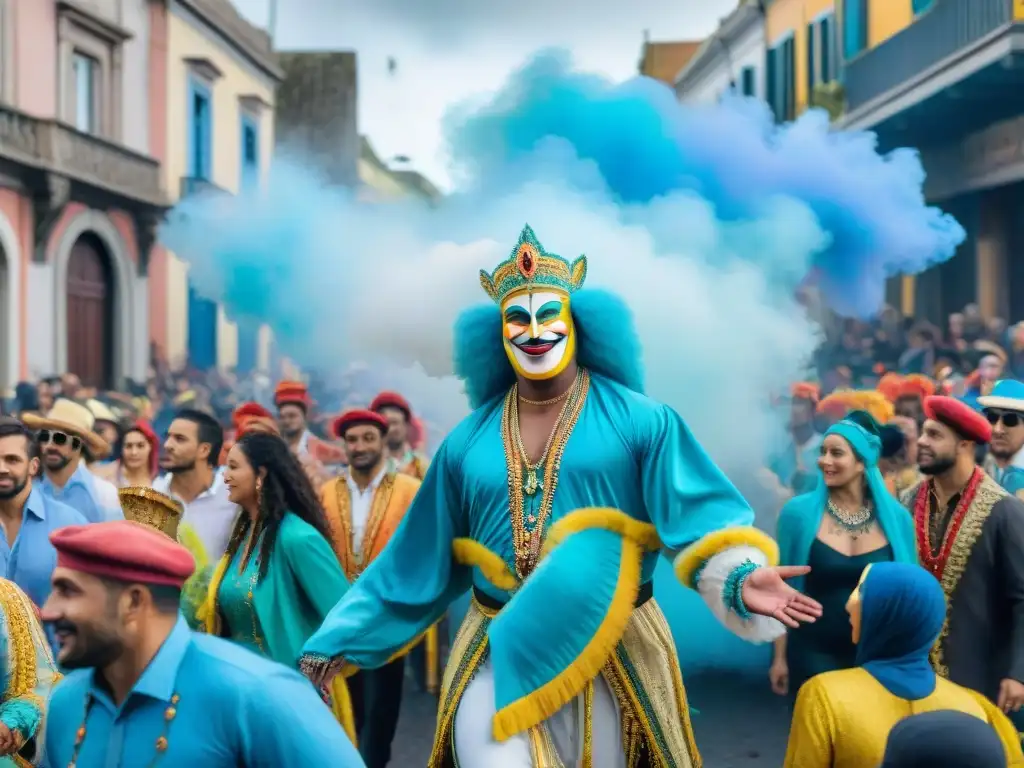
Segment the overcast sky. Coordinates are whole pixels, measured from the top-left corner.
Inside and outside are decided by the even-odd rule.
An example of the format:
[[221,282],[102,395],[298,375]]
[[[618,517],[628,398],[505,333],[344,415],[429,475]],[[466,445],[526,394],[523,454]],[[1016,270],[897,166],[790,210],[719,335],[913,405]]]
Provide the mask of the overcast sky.
[[[582,67],[623,80],[636,73],[645,29],[654,41],[703,39],[736,4],[737,0],[434,0],[279,0],[275,42],[281,50],[310,49],[357,50],[359,74],[359,130],[369,138],[384,161],[401,154],[410,157],[414,166],[444,187],[448,185],[440,121],[449,105],[492,92],[537,49],[554,46],[570,49]],[[232,0],[244,15],[259,26],[268,27],[271,0]],[[395,74],[388,74],[389,57],[398,62]]]

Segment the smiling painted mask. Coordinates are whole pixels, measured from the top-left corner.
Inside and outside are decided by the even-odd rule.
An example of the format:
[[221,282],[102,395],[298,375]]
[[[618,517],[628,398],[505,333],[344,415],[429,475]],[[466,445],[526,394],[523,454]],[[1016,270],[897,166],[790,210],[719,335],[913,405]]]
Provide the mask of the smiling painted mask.
[[587,269],[586,259],[583,255],[571,263],[559,256],[545,251],[528,224],[507,260],[498,265],[491,274],[481,270],[480,279],[482,287],[501,309],[504,347],[509,360],[518,375],[535,380],[549,379],[564,371],[574,357],[576,350],[576,334],[570,310],[570,295],[584,283]]

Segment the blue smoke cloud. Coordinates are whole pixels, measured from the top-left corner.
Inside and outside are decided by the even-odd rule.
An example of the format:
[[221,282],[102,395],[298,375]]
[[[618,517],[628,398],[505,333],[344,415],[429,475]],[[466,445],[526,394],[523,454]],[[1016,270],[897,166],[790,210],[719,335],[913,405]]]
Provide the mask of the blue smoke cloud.
[[[760,466],[777,426],[764,406],[766,395],[802,375],[819,333],[793,295],[813,273],[835,307],[861,315],[879,309],[886,277],[898,271],[917,271],[951,256],[964,233],[953,220],[923,203],[921,165],[909,150],[879,157],[871,135],[832,133],[823,114],[811,113],[789,126],[776,128],[763,104],[738,98],[705,109],[679,106],[668,88],[643,78],[619,85],[573,70],[566,55],[555,52],[535,57],[487,102],[453,110],[445,128],[460,190],[435,207],[408,201],[373,205],[351,193],[327,187],[303,164],[278,158],[266,188],[224,198],[189,198],[174,209],[162,233],[164,244],[188,262],[193,286],[202,295],[222,303],[233,319],[247,318],[270,324],[282,349],[304,366],[331,373],[359,360],[387,374],[382,385],[403,389],[442,434],[466,412],[466,400],[452,374],[451,330],[458,312],[484,299],[476,274],[503,259],[525,221],[531,223],[546,248],[567,256],[589,255],[588,287],[609,287],[633,307],[644,348],[648,393],[680,410],[715,457],[736,473]],[[721,428],[722,413],[743,427],[744,440]]]
[[[848,315],[871,315],[882,304],[885,278],[901,273],[914,274],[951,257],[966,235],[954,218],[926,205],[922,193],[924,173],[915,150],[903,149],[881,156],[873,133],[832,131],[824,111],[810,111],[791,124],[777,128],[768,109],[761,102],[733,97],[716,109],[682,109],[669,88],[645,77],[616,86],[597,76],[572,71],[565,53],[553,52],[536,57],[482,112],[454,115],[448,131],[455,161],[475,181],[490,189],[508,182],[509,168],[535,169],[537,158],[575,157],[585,162],[571,178],[577,188],[604,188],[622,204],[644,204],[682,190],[693,191],[712,204],[720,220],[733,221],[760,217],[769,201],[780,195],[803,201],[832,240],[814,260],[819,283],[834,309]],[[748,258],[764,261],[754,251]]]

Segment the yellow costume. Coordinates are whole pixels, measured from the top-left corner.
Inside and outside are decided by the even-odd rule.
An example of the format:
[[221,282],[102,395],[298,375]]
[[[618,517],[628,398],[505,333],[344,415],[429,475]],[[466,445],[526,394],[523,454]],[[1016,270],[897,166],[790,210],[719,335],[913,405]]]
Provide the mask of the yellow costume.
[[814,677],[801,688],[797,699],[784,768],[878,768],[883,758],[890,730],[901,720],[913,714],[939,710],[959,711],[989,722],[996,730],[1009,756],[1008,767],[1024,766],[1024,757],[1017,732],[1006,716],[982,695],[941,678],[937,678],[934,692],[922,700],[912,701],[898,698],[888,691],[866,669],[854,668],[825,673]]

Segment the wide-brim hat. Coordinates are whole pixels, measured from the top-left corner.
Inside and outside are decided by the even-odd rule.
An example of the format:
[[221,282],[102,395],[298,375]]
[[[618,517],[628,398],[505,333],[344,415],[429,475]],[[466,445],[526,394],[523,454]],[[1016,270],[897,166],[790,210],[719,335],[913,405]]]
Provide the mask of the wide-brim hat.
[[1016,380],[1008,379],[996,382],[990,394],[978,398],[978,404],[983,408],[993,408],[1024,413],[1024,383]]
[[176,540],[179,525],[184,512],[182,504],[173,498],[147,487],[126,487],[118,490],[119,500],[125,519],[142,524],[159,531]]
[[119,425],[120,420],[119,416],[106,404],[94,398],[86,401],[85,405],[93,415],[95,421],[104,421]]
[[36,431],[47,430],[62,432],[80,438],[87,447],[93,459],[102,459],[110,454],[111,446],[107,441],[94,431],[95,419],[92,412],[86,406],[65,398],[61,398],[56,400],[50,411],[44,416],[28,413],[22,414],[22,421],[28,428]]

